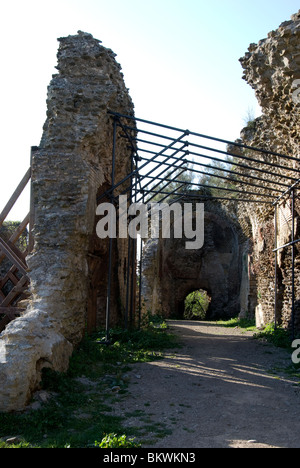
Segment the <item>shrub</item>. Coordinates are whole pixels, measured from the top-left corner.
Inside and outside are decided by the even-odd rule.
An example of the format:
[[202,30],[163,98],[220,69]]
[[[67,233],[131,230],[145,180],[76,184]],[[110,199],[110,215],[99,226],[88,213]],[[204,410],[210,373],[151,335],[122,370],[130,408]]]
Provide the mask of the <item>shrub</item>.
[[134,443],[134,438],[129,439],[128,440],[126,435],[119,436],[116,434],[111,433],[107,435],[103,438],[101,442],[95,441],[95,447],[102,448],[137,448],[141,447],[141,445],[136,443]]
[[274,324],[268,324],[264,329],[264,330],[254,335],[255,338],[262,338],[273,344],[278,347],[285,348],[290,348],[291,344],[291,338],[289,330],[281,327],[276,327],[276,329],[275,330]]
[[184,319],[200,319],[204,320],[210,303],[210,299],[206,291],[200,290],[196,290],[191,293],[186,297],[185,302],[185,306]]

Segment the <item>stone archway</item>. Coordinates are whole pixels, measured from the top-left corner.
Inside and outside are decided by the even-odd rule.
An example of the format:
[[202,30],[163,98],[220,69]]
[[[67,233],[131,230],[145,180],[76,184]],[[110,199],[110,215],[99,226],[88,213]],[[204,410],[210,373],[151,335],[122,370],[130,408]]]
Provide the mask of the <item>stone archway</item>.
[[145,263],[143,271],[143,294],[144,308],[152,313],[161,312],[165,317],[182,316],[184,301],[188,293],[197,289],[205,289],[211,297],[211,303],[207,315],[207,319],[216,319],[236,316],[240,311],[240,297],[242,260],[240,244],[240,228],[218,204],[205,207],[204,246],[198,250],[185,250],[185,239],[172,239],[149,240],[145,250]]
[[[184,300],[178,303],[178,319],[187,319],[206,320],[209,313],[211,298],[209,293],[207,290],[196,288],[198,289],[193,288],[187,292]],[[199,303],[203,302],[203,305],[199,306]],[[202,301],[199,301],[202,296]]]

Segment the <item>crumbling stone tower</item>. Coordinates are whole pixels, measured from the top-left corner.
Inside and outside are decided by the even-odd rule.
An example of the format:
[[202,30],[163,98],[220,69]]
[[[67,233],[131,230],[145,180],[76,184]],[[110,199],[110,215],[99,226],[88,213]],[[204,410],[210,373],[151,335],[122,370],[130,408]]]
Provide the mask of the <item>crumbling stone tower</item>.
[[[278,29],[269,33],[267,38],[262,40],[257,44],[251,44],[245,56],[240,59],[244,72],[244,79],[252,86],[264,114],[253,122],[251,127],[244,129],[241,135],[242,143],[274,151],[294,157],[287,165],[293,180],[287,177],[283,180],[290,186],[299,178],[300,162],[300,99],[294,97],[300,91],[300,11],[291,17],[291,21],[286,21],[280,25]],[[248,226],[247,234],[250,239],[248,273],[249,293],[246,306],[249,312],[256,312],[257,325],[262,326],[275,320],[287,327],[293,327],[291,314],[292,268],[291,248],[281,249],[277,255],[277,301],[274,297],[274,238],[277,247],[285,245],[292,240],[292,206],[291,197],[287,195],[277,207],[276,228],[275,233],[274,210],[258,204],[254,207],[244,203],[240,206],[239,215],[240,223]],[[299,243],[295,247],[296,264],[295,269],[295,328],[300,330],[300,318]],[[294,238],[299,238],[300,233],[299,216],[300,212],[299,195],[299,184],[297,184],[294,211]],[[279,177],[274,175],[272,182],[279,182]],[[275,158],[266,162],[279,163]]]
[[[95,218],[97,198],[111,183],[111,160],[113,140],[112,135],[113,130],[112,119],[108,114],[108,109],[133,116],[133,105],[124,83],[120,65],[115,60],[115,54],[103,46],[92,35],[79,31],[77,35],[61,38],[58,53],[58,74],[54,74],[48,89],[47,116],[40,145],[33,153],[32,168],[32,185],[35,220],[34,227],[34,249],[28,260],[32,298],[24,315],[10,323],[2,334],[0,340],[0,411],[23,409],[40,380],[42,368],[49,367],[57,371],[66,371],[74,346],[80,342],[84,333],[88,307],[101,308],[101,288],[106,289],[105,280],[99,280],[99,271],[107,254],[107,246],[105,242],[98,244],[95,234]],[[125,176],[130,170],[130,151],[118,138],[115,173],[116,180]],[[119,242],[113,260],[122,266],[122,259],[118,258],[126,251],[125,239]],[[113,285],[114,290],[122,293],[122,286],[118,282],[120,277],[117,267]],[[89,293],[96,290],[92,297]]]

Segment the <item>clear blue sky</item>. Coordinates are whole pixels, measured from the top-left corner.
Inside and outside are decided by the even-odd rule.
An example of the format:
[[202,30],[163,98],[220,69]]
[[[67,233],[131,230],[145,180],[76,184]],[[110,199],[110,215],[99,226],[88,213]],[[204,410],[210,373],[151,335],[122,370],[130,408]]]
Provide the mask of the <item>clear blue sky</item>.
[[[39,144],[46,115],[46,101],[47,87],[55,70],[58,37],[76,34],[79,29],[90,33],[96,38],[102,40],[104,46],[113,49],[122,68],[127,86],[134,102],[137,116],[231,140],[238,138],[248,109],[252,109],[258,116],[260,111],[252,89],[242,79],[242,69],[238,59],[245,54],[250,43],[259,41],[299,9],[299,0],[148,0],[16,0],[1,4],[1,67],[0,82],[1,104],[0,112],[1,134],[1,162],[0,211],[29,165],[30,146]],[[24,200],[11,214],[10,219],[19,219],[26,212],[28,200]]]

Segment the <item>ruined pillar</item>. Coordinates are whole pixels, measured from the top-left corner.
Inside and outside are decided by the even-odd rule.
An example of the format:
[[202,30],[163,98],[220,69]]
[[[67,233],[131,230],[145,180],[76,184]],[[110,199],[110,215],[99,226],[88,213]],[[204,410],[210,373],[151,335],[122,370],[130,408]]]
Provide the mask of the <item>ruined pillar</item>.
[[[283,170],[274,167],[274,174],[264,183],[264,187],[274,189],[274,183],[283,182],[289,187],[299,178],[299,165],[300,125],[300,11],[291,17],[290,21],[283,22],[278,29],[270,32],[267,37],[256,44],[251,44],[245,56],[240,59],[244,72],[244,78],[254,90],[263,114],[241,132],[242,143],[293,157],[291,160],[269,156],[267,161],[279,164],[288,168]],[[242,225],[246,219],[251,221],[251,258],[250,267],[252,271],[252,279],[256,286],[252,289],[252,299],[249,294],[249,312],[256,312],[257,325],[261,326],[274,321],[275,317],[278,322],[286,327],[291,326],[291,317],[292,263],[291,248],[282,249],[278,252],[276,262],[276,300],[275,296],[275,260],[273,251],[275,242],[278,247],[284,245],[292,240],[292,214],[290,197],[284,197],[277,209],[277,230],[275,234],[274,208],[266,205],[242,203],[239,208],[239,219]],[[300,306],[299,267],[298,258],[295,271],[296,325],[300,330]],[[300,234],[299,222],[300,204],[296,196],[295,209],[295,227],[294,235],[297,239]],[[299,246],[295,245],[296,254],[299,258]],[[256,288],[256,301],[253,293]],[[297,185],[297,196],[300,191]],[[248,290],[251,292],[250,282]],[[265,156],[261,155],[262,162]]]
[[[133,105],[124,82],[120,65],[116,62],[114,53],[100,44],[92,35],[79,31],[77,35],[60,38],[57,69],[48,88],[47,115],[39,148],[34,152],[32,164],[32,189],[35,211],[34,234],[34,248],[28,260],[31,283],[31,300],[25,315],[10,323],[0,337],[0,412],[23,409],[41,379],[41,371],[45,366],[57,371],[65,371],[68,367],[69,358],[74,348],[81,340],[85,329],[86,315],[91,288],[90,256],[96,257],[93,246],[95,237],[95,218],[97,197],[110,186],[113,137],[112,117],[107,113],[108,109],[133,116]],[[126,141],[118,145],[116,157],[115,180],[119,180],[130,172],[130,153]],[[116,263],[118,254],[113,256]]]

